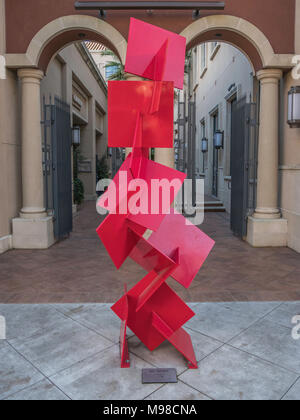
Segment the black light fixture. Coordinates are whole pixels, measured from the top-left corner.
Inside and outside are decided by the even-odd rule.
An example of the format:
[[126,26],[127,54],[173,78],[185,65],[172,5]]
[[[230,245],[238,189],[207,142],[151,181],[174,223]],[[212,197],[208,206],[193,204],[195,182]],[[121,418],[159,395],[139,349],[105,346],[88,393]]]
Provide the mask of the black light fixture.
[[293,86],[290,90],[288,94],[288,124],[289,124],[291,128],[300,128],[300,86]]
[[75,1],[75,9],[80,10],[100,10],[100,17],[105,18],[105,10],[144,10],[148,11],[157,10],[193,10],[193,16],[196,20],[200,15],[200,10],[225,10],[225,2],[217,2],[209,1],[211,2],[183,1]]
[[224,145],[224,131],[218,130],[217,130],[214,135],[214,145],[215,149],[220,150],[218,149],[223,149]]
[[208,139],[205,137],[204,137],[201,142],[201,150],[203,154],[207,153],[208,151]]
[[79,146],[81,141],[81,131],[79,126],[74,126],[72,130],[73,134],[73,145],[75,146]]

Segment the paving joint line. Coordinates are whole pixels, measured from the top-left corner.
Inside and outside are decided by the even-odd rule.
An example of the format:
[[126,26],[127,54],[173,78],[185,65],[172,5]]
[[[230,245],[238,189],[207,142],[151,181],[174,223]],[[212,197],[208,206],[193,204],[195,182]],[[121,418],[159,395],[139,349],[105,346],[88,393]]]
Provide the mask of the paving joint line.
[[71,320],[81,326],[95,333],[99,336],[109,341],[113,344],[118,344],[118,341],[114,342],[114,341],[107,337],[90,327],[75,319],[70,316],[67,315],[60,311],[56,308],[54,306],[54,308],[58,313],[63,314],[66,318]]
[[[27,358],[22,354],[7,340],[7,342],[12,349],[21,357],[25,360],[37,371],[43,376],[43,378],[48,380],[58,389],[70,400],[72,399],[66,394],[66,393],[53,383],[51,379],[46,375],[36,366]],[[23,391],[30,388],[31,387],[42,381],[43,380],[40,380],[36,382],[27,387],[25,387],[18,391],[19,392]],[[15,393],[8,395],[6,398],[10,396],[15,395]]]
[[283,399],[289,392],[297,383],[300,379],[300,375],[296,380],[287,391],[281,398],[280,400],[284,400]]
[[299,375],[299,372],[291,370],[291,369],[286,367],[270,361],[254,354],[249,352],[245,350],[234,346],[228,343],[225,344],[225,345],[231,348],[242,352],[257,359],[266,363],[274,367],[280,368],[280,369],[293,374],[295,375]]

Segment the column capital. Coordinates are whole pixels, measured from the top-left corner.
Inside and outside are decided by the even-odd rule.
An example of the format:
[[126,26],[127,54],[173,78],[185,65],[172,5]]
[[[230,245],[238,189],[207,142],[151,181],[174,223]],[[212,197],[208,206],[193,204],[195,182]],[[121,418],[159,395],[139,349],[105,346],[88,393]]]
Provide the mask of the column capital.
[[283,74],[283,71],[280,69],[263,69],[259,71],[258,70],[256,77],[257,75],[257,79],[261,81],[263,83],[268,80],[278,81],[282,78]]
[[24,68],[18,70],[18,77],[21,79],[29,78],[34,79],[41,81],[44,77],[44,72],[38,69],[34,68]]

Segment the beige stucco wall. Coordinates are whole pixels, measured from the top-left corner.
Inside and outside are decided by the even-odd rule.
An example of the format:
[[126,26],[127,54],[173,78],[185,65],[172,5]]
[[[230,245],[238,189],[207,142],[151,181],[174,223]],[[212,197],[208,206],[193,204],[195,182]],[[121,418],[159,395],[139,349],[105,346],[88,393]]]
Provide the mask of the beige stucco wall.
[[[21,151],[19,127],[20,120],[19,115],[19,106],[18,83],[15,71],[6,71],[6,79],[0,79],[0,176],[0,253],[11,247],[11,241],[9,235],[11,235],[11,219],[17,215],[21,206],[21,166],[20,162],[21,158]],[[5,55],[5,31],[4,8],[4,0],[0,0],[0,55]]]
[[[287,122],[287,102],[288,92],[292,86],[300,86],[300,79],[294,79],[291,71],[284,76],[283,93],[283,100],[284,102],[282,119],[281,123],[282,127],[280,162],[280,194],[281,198],[280,202],[283,215],[288,221],[288,245],[300,253],[300,128],[290,128]],[[296,0],[295,51],[298,56],[300,53],[300,0]]]
[[296,0],[296,5],[295,30],[295,50],[297,54],[300,54],[300,0]]
[[[81,128],[81,137],[80,154],[83,159],[90,162],[91,168],[91,173],[79,172],[79,178],[83,181],[85,189],[85,199],[91,199],[95,198],[96,190],[96,167],[95,160],[97,149],[100,150],[102,155],[107,146],[106,127],[106,117],[107,101],[106,92],[102,85],[97,81],[92,72],[86,64],[80,50],[74,45],[70,45],[61,51],[58,55],[51,63],[47,71],[46,76],[41,84],[41,93],[47,97],[56,95],[71,104],[72,118],[74,125],[79,125]],[[96,103],[98,109],[102,111],[102,116],[96,111]],[[99,130],[102,134],[99,140]]]
[[[10,236],[12,232],[11,222],[13,218],[18,217],[22,204],[21,154],[21,130],[20,107],[20,84],[15,71],[7,70],[5,79],[0,79],[0,202],[0,253],[5,251],[11,247],[12,243]],[[76,47],[72,45],[61,51],[59,55],[53,59],[48,69],[46,77],[41,81],[41,96],[57,96],[72,104],[73,85],[79,82],[85,89],[85,102],[83,112],[89,121],[88,128],[83,136],[83,151],[89,150],[87,154],[93,162],[91,174],[87,174],[82,177],[85,184],[87,198],[95,195],[96,179],[95,174],[96,130],[95,106],[96,100],[100,109],[106,110],[107,104],[106,92],[96,79]],[[3,7],[4,1],[0,0],[0,55],[5,54],[5,41],[3,37],[4,20]],[[106,114],[104,111],[103,122],[98,118],[98,123],[103,131],[101,138],[101,149],[106,147],[107,142],[106,135]]]
[[290,90],[291,86],[300,85],[300,80],[293,79],[291,71],[284,78],[284,86],[283,90],[284,100],[284,109],[282,117],[283,132],[282,139],[280,159],[280,187],[281,203],[280,203],[283,215],[288,221],[288,245],[300,253],[300,128],[290,128],[286,121],[287,121],[287,103],[288,91]]
[[55,58],[50,65],[47,72],[47,76],[42,80],[41,85],[41,96],[45,95],[46,97],[53,96],[51,97],[57,96],[64,99],[64,84],[68,82],[64,78],[64,73],[63,69],[64,65],[59,59],[60,58]]
[[[205,176],[205,195],[212,196],[213,172],[213,124],[211,111],[218,109],[219,121],[219,127],[224,133],[224,150],[219,150],[218,193],[218,197],[223,203],[227,211],[230,212],[231,208],[230,150],[231,136],[231,112],[230,101],[234,96],[238,99],[246,95],[248,102],[253,94],[253,80],[252,67],[247,57],[237,49],[230,45],[224,43],[220,43],[215,51],[211,43],[206,43],[206,71],[201,65],[201,45],[192,51],[192,80],[191,87],[196,96],[196,173],[199,178]],[[202,136],[201,121],[205,120],[206,132],[206,136],[209,141],[209,151],[204,157],[204,175],[203,172],[203,155],[201,151],[201,144]],[[227,88],[232,87],[230,91]]]

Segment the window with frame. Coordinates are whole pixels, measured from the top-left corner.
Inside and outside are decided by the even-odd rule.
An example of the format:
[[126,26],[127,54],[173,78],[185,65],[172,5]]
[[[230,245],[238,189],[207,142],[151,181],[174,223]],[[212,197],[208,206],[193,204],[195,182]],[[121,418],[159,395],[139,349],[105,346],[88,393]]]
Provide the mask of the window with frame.
[[206,68],[207,64],[207,48],[206,44],[202,44],[201,47],[201,71],[202,71]]

